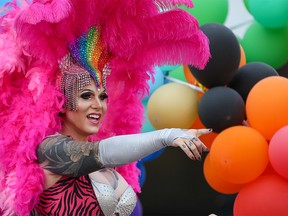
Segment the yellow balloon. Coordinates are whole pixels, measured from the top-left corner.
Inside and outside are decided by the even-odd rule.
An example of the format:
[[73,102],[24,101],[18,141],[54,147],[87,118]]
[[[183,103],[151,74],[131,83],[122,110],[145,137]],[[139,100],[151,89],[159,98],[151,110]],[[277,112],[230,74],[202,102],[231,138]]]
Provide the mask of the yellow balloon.
[[175,83],[168,83],[160,87],[151,95],[147,104],[147,111],[148,119],[155,129],[172,128],[178,128],[189,129],[195,121],[198,114],[198,92],[187,85],[183,84]]

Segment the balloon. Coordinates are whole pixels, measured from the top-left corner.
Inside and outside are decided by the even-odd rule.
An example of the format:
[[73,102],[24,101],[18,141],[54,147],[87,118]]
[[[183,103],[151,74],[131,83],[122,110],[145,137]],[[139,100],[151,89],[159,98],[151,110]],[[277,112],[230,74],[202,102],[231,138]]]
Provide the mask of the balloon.
[[132,213],[131,212],[131,216],[142,216],[143,214],[143,210],[141,202],[139,198],[138,197],[136,204],[136,205]]
[[233,212],[234,212],[233,216],[275,216],[286,215],[288,211],[287,198],[288,200],[288,181],[276,175],[263,175],[258,178],[254,181],[244,186],[237,195],[234,204]]
[[250,12],[249,4],[249,0],[243,0],[245,6],[248,12],[249,11]]
[[227,128],[233,126],[238,125],[242,125],[245,118],[245,105],[243,100],[241,96],[234,90],[228,87],[218,86],[219,87],[214,87],[205,92],[199,102],[198,108],[198,112],[201,122],[208,128],[212,128],[214,132],[218,133]]
[[284,126],[275,133],[272,138],[269,144],[269,156],[270,162],[275,171],[280,175],[285,178],[288,179],[288,130],[288,126]]
[[[8,0],[0,0],[0,7],[4,6],[6,3],[11,2]],[[1,13],[0,12],[0,14],[1,14]]]
[[276,69],[280,67],[285,64],[288,60],[288,45],[287,41],[288,35],[288,26],[280,29],[269,29],[264,27],[258,23],[254,22],[249,26],[244,35],[242,40],[240,42],[242,46],[245,51],[246,57],[247,62],[263,62],[270,65]]
[[246,63],[246,57],[245,52],[241,44],[239,44],[240,48],[240,62],[238,67],[240,68],[241,67],[245,65]]
[[288,124],[288,99],[288,79],[280,76],[271,76],[266,78],[265,78],[258,82],[254,86],[250,91],[247,98],[246,103],[246,115],[250,126],[254,128],[258,131],[269,141],[275,133],[281,128]]
[[145,119],[142,124],[141,132],[144,132],[142,133],[147,132],[154,131],[155,129],[151,123],[150,122],[148,118],[147,109],[147,105],[149,98],[148,99],[144,99],[142,100],[142,104],[144,107],[145,111],[144,115]]
[[287,63],[282,66],[282,67],[277,69],[278,74],[281,76],[288,78],[288,61]]
[[158,88],[164,84],[164,75],[160,69],[159,67],[155,67],[154,70],[155,73],[154,74],[153,78],[152,78],[148,81],[149,89],[149,95],[147,95],[144,99],[150,98],[148,97]]
[[199,95],[202,95],[203,93],[203,92],[207,91],[207,88],[205,87],[197,80],[196,79],[191,72],[188,66],[186,65],[183,66],[184,74],[185,78],[187,82],[198,87],[202,89],[202,93],[201,91],[199,91]]
[[255,84],[261,80],[269,76],[278,76],[277,72],[274,68],[267,64],[262,62],[250,62],[243,66],[238,69],[230,83],[227,85],[231,88],[237,91],[242,97],[244,101],[245,102],[250,91]]
[[208,154],[205,159],[204,164],[204,168],[203,166],[204,171],[204,175],[207,182],[214,190],[220,193],[227,194],[233,194],[239,192],[242,187],[242,185],[240,184],[234,184],[224,180],[213,168],[211,165],[210,155]]
[[185,75],[184,76],[183,66],[180,66],[170,71],[168,74],[169,77],[172,77],[182,81],[186,82]]
[[206,87],[209,88],[217,86],[222,86],[228,84],[232,78],[236,69],[238,69],[240,61],[240,52],[241,54],[239,43],[236,37],[232,31],[227,27],[223,25],[214,23],[209,23],[211,24],[206,24],[200,27],[201,29],[208,38],[210,42],[209,44],[211,55],[211,57],[204,70],[200,70],[190,65],[189,64],[189,68],[191,72],[198,81]]
[[[270,162],[268,162],[268,164],[265,170],[262,174],[263,175],[272,174],[275,175],[273,174],[278,175],[277,173],[272,166]],[[269,147],[267,148],[269,149]],[[269,152],[269,150],[267,151]]]
[[142,159],[141,158],[141,162],[146,162],[151,161],[155,159],[161,155],[164,151],[166,149],[162,149],[158,150],[158,151],[151,154],[147,156]]
[[253,16],[255,20],[259,22],[262,25],[268,28],[279,28],[284,27],[288,25],[288,1],[286,0],[265,0],[265,2],[262,1],[264,0],[249,0],[249,2],[248,2],[251,15]]
[[[212,133],[206,134],[201,136],[200,139],[208,148],[210,148],[215,138],[218,134],[214,132],[210,132]],[[199,129],[206,128],[201,121],[199,117],[199,115],[197,115],[197,117],[192,126],[190,127],[194,129]]]
[[[218,134],[214,132],[212,132],[201,136],[200,138],[203,143],[209,148],[210,148],[215,138]],[[191,129],[201,129],[206,128],[201,121],[199,117],[199,115],[197,115],[196,119],[191,127]],[[203,95],[203,93],[199,92],[198,93],[198,97],[200,100]],[[193,75],[190,72],[190,70],[189,73],[189,74]],[[188,68],[187,66],[186,66],[188,70],[189,70]]]
[[147,105],[147,109],[148,117],[151,123],[156,129],[171,128],[189,128],[194,122],[197,116],[198,96],[198,92],[190,87],[186,85],[177,83],[169,83],[162,86],[155,91],[150,97]]
[[246,126],[235,126],[227,129],[218,134],[219,135],[215,138],[210,150],[210,156],[212,169],[213,169],[225,180],[232,183],[237,184],[242,184],[250,182],[254,180],[261,175],[264,171],[268,163],[268,144],[264,137],[260,133],[254,129]]
[[198,82],[192,74],[189,69],[187,65],[184,65],[183,68],[185,78],[187,82],[191,84],[196,85],[197,81]]
[[162,65],[160,68],[161,71],[165,74],[167,72],[174,70],[180,66],[181,65]]
[[155,130],[155,129],[151,123],[150,122],[148,118],[147,113],[145,113],[145,121],[143,123],[141,130],[142,133],[153,131]]
[[141,188],[143,186],[146,180],[146,171],[145,167],[143,163],[139,161],[138,163],[137,161],[137,167],[139,168],[140,172],[139,180]]
[[193,8],[189,8],[181,6],[181,8],[185,10],[191,14],[195,17],[196,17],[200,25],[201,25],[213,22],[214,23],[218,23],[223,24],[225,21],[227,17],[228,13],[228,0],[216,0],[218,1],[212,0],[193,0],[194,7]]

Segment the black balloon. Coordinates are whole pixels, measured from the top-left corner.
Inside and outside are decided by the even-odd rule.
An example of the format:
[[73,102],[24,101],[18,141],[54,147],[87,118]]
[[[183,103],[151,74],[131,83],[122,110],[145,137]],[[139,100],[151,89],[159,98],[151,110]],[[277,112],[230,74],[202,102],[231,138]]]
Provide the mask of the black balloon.
[[279,75],[284,77],[288,78],[288,62],[286,63],[282,66],[281,67],[276,69]]
[[278,74],[276,70],[271,66],[265,63],[261,62],[250,62],[239,68],[236,72],[230,83],[227,85],[231,88],[237,91],[242,97],[245,103],[251,89],[256,83],[265,78],[271,76],[278,76]]
[[242,125],[245,118],[245,105],[243,100],[241,96],[234,90],[228,87],[218,86],[219,87],[214,87],[205,92],[199,101],[198,110],[199,117],[201,121],[206,128],[212,128],[214,132],[219,133],[223,130],[232,126]]
[[231,80],[235,72],[239,66],[241,54],[240,47],[239,43],[234,33],[227,27],[221,24],[215,23],[208,23],[200,27],[204,34],[208,37],[209,41],[209,45],[211,54],[211,57],[204,70],[200,70],[190,65],[188,65],[189,68],[194,77],[203,85],[208,88],[219,86],[227,85]]

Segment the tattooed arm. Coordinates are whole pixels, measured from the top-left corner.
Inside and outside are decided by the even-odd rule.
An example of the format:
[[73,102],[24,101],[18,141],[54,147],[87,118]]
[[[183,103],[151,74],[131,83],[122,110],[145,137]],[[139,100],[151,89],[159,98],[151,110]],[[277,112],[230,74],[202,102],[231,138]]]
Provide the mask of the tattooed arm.
[[[206,146],[193,134],[196,134],[195,130],[184,131],[180,129],[164,129],[141,134],[126,135],[117,136],[102,140],[99,142],[82,142],[76,141],[69,137],[61,135],[57,135],[46,138],[39,146],[37,151],[38,157],[38,161],[44,169],[48,170],[53,173],[60,175],[72,176],[74,177],[88,174],[98,170],[104,167],[112,167],[124,165],[140,159],[167,146],[180,147],[189,157],[193,159],[193,154],[199,155]],[[195,144],[192,145],[188,140],[196,139]],[[201,135],[210,131],[204,130]]]
[[56,174],[70,176],[74,177],[84,175],[95,171],[103,168],[103,164],[99,161],[98,154],[98,150],[99,142],[82,142],[76,141],[69,137],[61,135],[56,135],[47,138],[40,144],[37,151],[38,157],[38,161],[42,166],[44,168]]

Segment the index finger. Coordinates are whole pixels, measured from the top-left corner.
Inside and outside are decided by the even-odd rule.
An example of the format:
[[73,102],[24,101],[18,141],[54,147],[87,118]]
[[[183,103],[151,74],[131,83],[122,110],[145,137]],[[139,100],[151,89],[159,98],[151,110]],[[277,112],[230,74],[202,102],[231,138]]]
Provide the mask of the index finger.
[[212,129],[211,128],[207,129],[206,128],[202,129],[191,129],[187,131],[193,134],[197,137],[207,134],[211,133],[212,131]]
[[201,136],[205,134],[208,134],[212,132],[212,129],[210,128],[206,128],[202,129],[197,129],[196,134],[197,137]]

